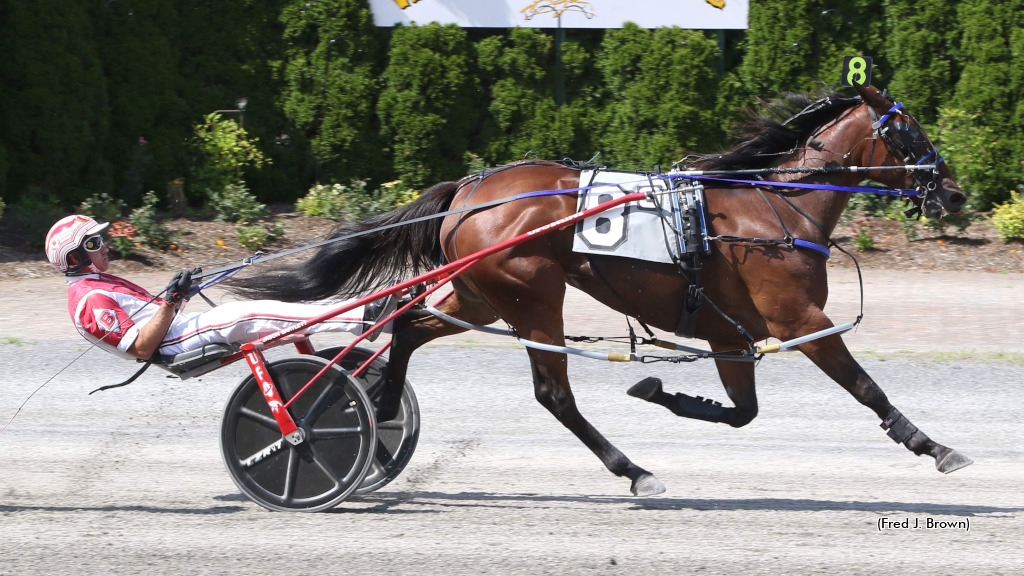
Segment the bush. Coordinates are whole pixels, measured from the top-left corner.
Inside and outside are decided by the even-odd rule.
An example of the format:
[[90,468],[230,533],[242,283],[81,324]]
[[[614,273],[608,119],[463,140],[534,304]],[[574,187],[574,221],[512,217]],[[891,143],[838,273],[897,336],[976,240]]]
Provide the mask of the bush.
[[102,222],[113,222],[119,219],[125,210],[125,205],[123,201],[115,198],[104,192],[94,194],[88,198],[79,205],[79,213],[90,216]]
[[354,180],[347,186],[341,184],[325,185],[319,184],[311,188],[306,196],[297,201],[296,208],[310,216],[321,216],[337,221],[354,220],[358,219],[361,212],[359,207],[365,190],[365,181]]
[[37,189],[30,188],[17,202],[11,205],[5,210],[9,212],[9,222],[11,226],[17,228],[28,239],[27,243],[33,246],[43,246],[46,235],[53,224],[58,220],[67,215],[67,211],[61,207],[58,201],[47,193]]
[[1024,202],[1016,190],[1010,192],[1010,201],[994,206],[991,219],[1000,237],[1004,242],[1010,240],[1024,240]]
[[266,206],[258,201],[248,189],[245,184],[240,182],[226,185],[218,191],[211,191],[210,203],[215,213],[215,219],[220,221],[250,224],[257,222],[266,216]]
[[264,246],[270,241],[274,240],[283,236],[283,229],[278,223],[269,223],[262,221],[249,225],[241,225],[236,228],[236,240],[239,245],[251,250],[255,250]]
[[129,222],[121,220],[117,220],[112,222],[111,226],[108,231],[108,239],[107,243],[111,251],[115,252],[120,258],[125,258],[136,250],[137,246],[136,236],[138,232],[137,228]]
[[158,198],[152,190],[144,195],[142,205],[131,212],[128,219],[131,224],[135,226],[137,233],[136,237],[138,241],[135,245],[145,245],[160,250],[166,249],[176,242],[175,233],[168,229],[157,216],[157,208]]
[[957,235],[962,235],[972,223],[974,218],[970,212],[966,210],[953,214],[948,214],[936,219],[931,219],[922,217],[921,221],[927,229],[938,235],[944,235],[948,226],[953,226],[956,230]]
[[2,198],[0,198],[0,218],[2,218],[4,211],[5,205]]

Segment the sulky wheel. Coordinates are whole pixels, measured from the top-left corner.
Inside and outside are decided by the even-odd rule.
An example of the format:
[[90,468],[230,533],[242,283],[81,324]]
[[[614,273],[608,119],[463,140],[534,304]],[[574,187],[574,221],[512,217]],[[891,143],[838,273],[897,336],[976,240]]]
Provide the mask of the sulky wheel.
[[[245,378],[230,397],[222,419],[221,446],[227,468],[236,485],[254,501],[269,509],[283,511],[320,511],[334,507],[359,488],[371,465],[376,439],[375,421],[369,399],[359,384],[333,365],[287,409],[295,422],[305,433],[305,440],[296,446],[284,439],[259,386],[252,375]],[[268,363],[267,368],[284,401],[288,400],[328,364],[326,360],[312,356],[282,358]]]
[[[407,379],[404,384],[400,410],[397,418],[386,422],[378,422],[377,431],[377,444],[374,461],[364,480],[356,492],[360,494],[375,491],[395,479],[403,470],[410,460],[417,444],[420,426],[420,417],[418,403],[411,384]],[[385,361],[378,358],[373,361],[368,369],[356,379],[364,386],[372,401],[376,401],[381,393],[384,377]],[[350,351],[339,363],[347,370],[356,370],[374,351],[357,347]],[[316,355],[330,360],[342,350],[342,346],[317,351]]]

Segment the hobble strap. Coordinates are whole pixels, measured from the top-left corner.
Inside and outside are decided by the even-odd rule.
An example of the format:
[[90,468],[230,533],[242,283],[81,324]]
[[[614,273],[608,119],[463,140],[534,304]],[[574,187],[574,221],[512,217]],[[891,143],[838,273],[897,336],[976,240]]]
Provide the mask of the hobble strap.
[[894,407],[882,422],[880,427],[887,431],[887,435],[897,443],[905,443],[912,437],[914,433],[918,432],[918,428],[914,425]]

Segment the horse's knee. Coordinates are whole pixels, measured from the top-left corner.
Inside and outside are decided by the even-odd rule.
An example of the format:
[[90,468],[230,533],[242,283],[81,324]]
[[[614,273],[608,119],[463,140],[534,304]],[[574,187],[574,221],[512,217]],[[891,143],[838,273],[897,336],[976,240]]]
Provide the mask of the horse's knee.
[[740,428],[748,424],[754,420],[758,414],[758,407],[755,405],[751,407],[737,407],[733,408],[727,412],[727,418],[723,421],[734,428]]

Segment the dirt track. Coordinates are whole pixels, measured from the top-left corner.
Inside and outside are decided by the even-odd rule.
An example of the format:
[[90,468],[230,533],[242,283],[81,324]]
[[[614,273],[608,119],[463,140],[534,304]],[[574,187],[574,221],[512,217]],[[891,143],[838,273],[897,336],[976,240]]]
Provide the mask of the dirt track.
[[[724,399],[712,365],[616,365],[572,359],[569,369],[580,407],[597,428],[634,460],[664,480],[669,492],[653,499],[628,497],[628,482],[613,476],[534,401],[523,351],[487,336],[454,337],[416,355],[410,376],[420,400],[423,428],[419,447],[404,475],[378,493],[347,501],[331,513],[309,515],[269,513],[239,496],[219,457],[218,429],[222,404],[245,370],[235,365],[199,380],[179,382],[153,370],[128,388],[90,396],[87,391],[130,374],[134,366],[91,351],[42,389],[0,440],[0,574],[264,574],[273,572],[435,574],[823,574],[1024,574],[1024,497],[1024,434],[1019,427],[1024,365],[1015,354],[1022,339],[1022,275],[867,272],[865,320],[858,332],[845,337],[865,365],[896,405],[927,433],[975,458],[975,465],[946,477],[888,440],[874,417],[797,354],[768,357],[758,368],[761,416],[742,430],[681,419],[623,394],[628,385],[647,375],[661,376],[669,389]],[[86,348],[67,320],[60,278],[5,283],[0,298],[0,369],[5,375],[0,415],[4,423],[22,399]],[[622,321],[575,293],[570,296],[569,332],[605,335],[623,333]],[[833,272],[830,312],[837,323],[851,321],[858,311],[855,278]],[[141,284],[158,289],[167,280],[164,276],[141,276]]]

